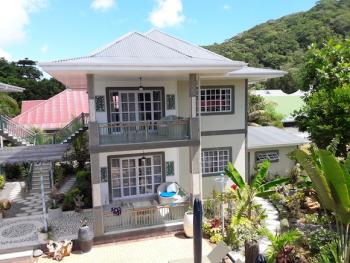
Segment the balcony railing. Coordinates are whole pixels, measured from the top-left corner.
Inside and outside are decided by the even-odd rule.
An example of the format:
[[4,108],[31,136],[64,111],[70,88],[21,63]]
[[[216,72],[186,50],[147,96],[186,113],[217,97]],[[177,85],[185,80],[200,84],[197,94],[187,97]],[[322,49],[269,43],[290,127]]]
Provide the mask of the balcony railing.
[[149,226],[162,225],[169,223],[176,222],[182,222],[184,215],[188,208],[188,203],[180,203],[166,206],[155,206],[135,209],[129,208],[125,209],[121,208],[118,214],[114,214],[109,211],[105,211],[103,220],[105,233],[114,232],[133,229],[145,227]]
[[99,144],[122,144],[135,143],[164,141],[175,140],[190,140],[190,119],[180,119],[178,120],[163,120],[155,122],[134,122],[114,123],[98,124],[99,140]]

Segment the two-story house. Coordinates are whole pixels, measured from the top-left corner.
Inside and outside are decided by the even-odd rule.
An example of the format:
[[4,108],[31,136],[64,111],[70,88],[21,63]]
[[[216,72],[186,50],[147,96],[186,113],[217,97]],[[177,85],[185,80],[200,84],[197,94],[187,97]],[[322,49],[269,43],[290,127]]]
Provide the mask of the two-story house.
[[[283,76],[284,72],[266,69],[249,68],[245,62],[231,60],[200,47],[176,38],[157,30],[152,30],[146,33],[130,32],[112,43],[87,56],[51,62],[39,63],[44,70],[71,89],[87,89],[90,112],[89,129],[93,198],[94,232],[95,236],[100,236],[118,229],[132,228],[139,219],[143,225],[155,224],[149,210],[137,210],[149,206],[158,207],[157,219],[166,217],[169,221],[183,217],[183,211],[175,219],[174,212],[157,206],[157,189],[163,182],[177,182],[191,197],[209,195],[218,184],[215,179],[223,172],[227,162],[231,161],[242,175],[248,176],[247,147],[247,102],[248,82]],[[111,211],[115,212],[117,208],[114,218],[110,216]],[[124,216],[131,210],[133,215]]]

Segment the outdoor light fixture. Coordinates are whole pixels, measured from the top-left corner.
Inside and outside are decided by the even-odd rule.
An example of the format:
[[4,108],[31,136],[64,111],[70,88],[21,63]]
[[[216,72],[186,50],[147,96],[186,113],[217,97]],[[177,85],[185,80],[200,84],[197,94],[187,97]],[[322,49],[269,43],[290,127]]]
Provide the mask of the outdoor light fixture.
[[144,154],[144,149],[143,151],[143,156],[141,158],[141,162],[144,163],[145,163],[146,159],[145,155]]
[[142,77],[139,78],[140,85],[139,86],[139,90],[143,90],[142,81]]

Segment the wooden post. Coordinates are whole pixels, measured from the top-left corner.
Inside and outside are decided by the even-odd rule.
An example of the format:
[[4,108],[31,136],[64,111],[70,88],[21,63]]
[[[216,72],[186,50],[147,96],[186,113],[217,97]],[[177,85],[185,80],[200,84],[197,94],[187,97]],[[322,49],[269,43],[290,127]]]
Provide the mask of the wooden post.
[[246,240],[245,243],[245,263],[255,263],[257,258],[259,254],[259,245],[257,241],[255,240]]

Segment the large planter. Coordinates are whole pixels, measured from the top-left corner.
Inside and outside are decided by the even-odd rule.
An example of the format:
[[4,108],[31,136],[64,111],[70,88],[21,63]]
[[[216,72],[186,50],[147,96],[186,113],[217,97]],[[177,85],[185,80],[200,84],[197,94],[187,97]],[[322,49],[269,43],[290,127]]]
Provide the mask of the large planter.
[[60,207],[56,208],[53,209],[49,208],[48,209],[48,215],[50,219],[54,219],[59,218],[62,216],[62,208]]
[[90,251],[92,247],[93,243],[93,236],[90,232],[89,230],[89,226],[85,225],[79,228],[78,235],[78,243],[81,250],[81,251],[85,253]]
[[193,213],[191,212],[186,212],[184,216],[184,218],[183,223],[185,236],[191,238],[193,237]]
[[38,232],[38,239],[40,244],[46,244],[48,240],[48,233],[43,233],[39,231]]

